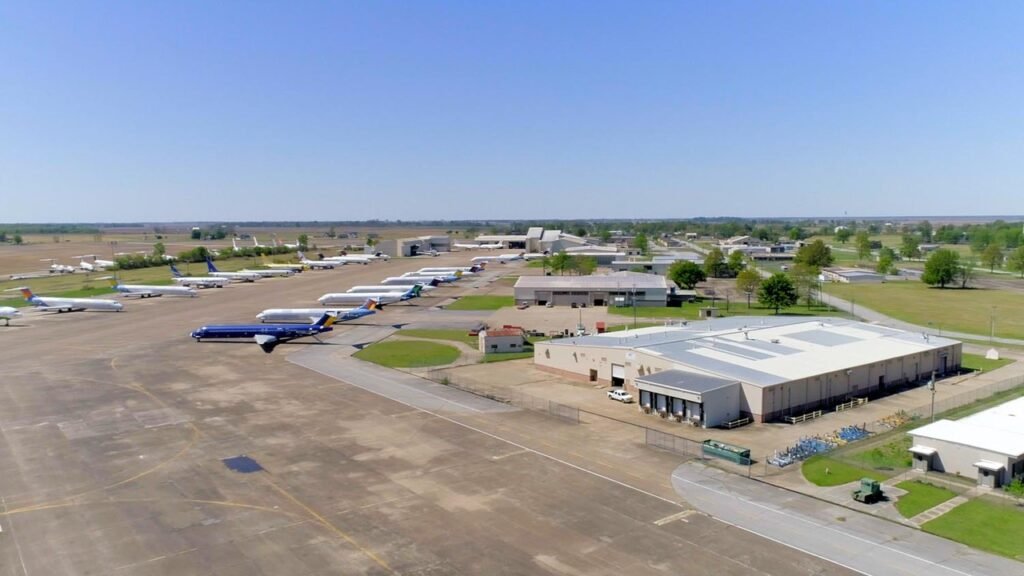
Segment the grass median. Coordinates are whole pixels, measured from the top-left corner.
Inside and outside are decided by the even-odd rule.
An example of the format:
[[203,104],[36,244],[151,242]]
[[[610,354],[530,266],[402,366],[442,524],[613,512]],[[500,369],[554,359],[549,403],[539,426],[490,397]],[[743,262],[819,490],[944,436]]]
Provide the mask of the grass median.
[[899,513],[906,518],[911,518],[942,503],[955,497],[956,493],[948,489],[923,482],[914,480],[901,482],[895,486],[908,492],[896,501],[895,506]]
[[972,547],[1020,560],[1024,556],[1024,510],[1016,506],[994,503],[984,499],[976,499],[959,506],[933,520],[922,525],[922,529],[930,533],[963,543]]
[[415,368],[447,365],[456,361],[460,356],[459,350],[450,345],[418,340],[389,340],[373,344],[355,353],[354,357],[366,361],[392,368]]
[[514,305],[514,296],[480,295],[472,295],[468,296],[463,296],[451,304],[444,307],[448,310],[482,311],[489,310],[497,310],[504,307],[510,307]]

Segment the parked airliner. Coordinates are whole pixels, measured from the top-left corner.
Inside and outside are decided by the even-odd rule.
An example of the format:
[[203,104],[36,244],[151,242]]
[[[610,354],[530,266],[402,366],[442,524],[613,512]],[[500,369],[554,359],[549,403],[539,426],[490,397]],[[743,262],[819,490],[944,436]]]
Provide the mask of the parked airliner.
[[313,308],[301,308],[267,309],[257,315],[257,319],[265,323],[287,323],[296,322],[305,323],[314,321],[326,313],[335,317],[337,322],[350,321],[373,314],[382,307],[375,301],[371,299],[358,308],[337,308],[333,309]]
[[419,282],[428,283],[434,280],[437,280],[442,283],[449,283],[457,281],[462,275],[460,271],[453,274],[437,274],[417,276],[409,276],[387,277],[380,283],[386,285],[407,285]]
[[209,275],[215,277],[224,278],[235,281],[246,282],[253,282],[263,277],[263,276],[252,271],[222,272],[217,269],[212,260],[208,258],[206,261]]
[[20,290],[26,301],[38,309],[44,311],[67,312],[85,310],[111,310],[119,312],[123,309],[123,304],[114,300],[85,298],[65,298],[34,295],[30,289],[22,286]]
[[221,288],[229,282],[230,279],[218,277],[185,277],[172,263],[170,266],[173,281],[177,284],[183,286],[189,286],[207,288],[214,287]]
[[491,250],[504,248],[503,243],[499,242],[494,243],[484,243],[480,244],[474,243],[475,244],[457,243],[453,244],[454,247],[463,249],[467,250],[480,249]]
[[345,265],[342,263],[326,260],[311,260],[307,258],[303,252],[299,251],[297,255],[301,264],[311,269],[333,269],[337,265]]
[[381,304],[388,304],[408,300],[419,296],[422,288],[420,285],[415,285],[404,291],[385,291],[374,293],[327,293],[317,300],[322,306],[351,304],[363,302],[367,299],[372,299]]
[[331,327],[336,318],[324,312],[313,324],[294,325],[272,324],[238,325],[211,325],[203,326],[191,332],[190,336],[198,342],[204,339],[226,339],[253,338],[264,352],[269,353],[279,344],[299,338],[311,336],[315,338],[319,334],[333,330]]
[[6,307],[0,307],[0,319],[3,319],[5,322],[5,326],[9,326],[10,320],[21,317],[21,314],[16,308],[4,306]]
[[123,294],[138,296],[141,298],[156,297],[167,295],[196,297],[197,291],[193,288],[182,286],[144,285],[120,284],[116,278],[110,277],[107,278],[113,289]]
[[348,293],[368,293],[398,291],[406,291],[415,286],[420,286],[423,292],[431,291],[441,282],[434,278],[430,283],[416,282],[410,282],[405,285],[368,285],[354,286],[345,291]]

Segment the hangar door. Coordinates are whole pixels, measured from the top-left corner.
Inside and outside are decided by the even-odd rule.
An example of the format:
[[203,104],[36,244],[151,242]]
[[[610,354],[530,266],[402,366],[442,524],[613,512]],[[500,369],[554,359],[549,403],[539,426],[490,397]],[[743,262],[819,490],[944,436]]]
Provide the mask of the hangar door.
[[623,365],[611,364],[611,382],[612,386],[623,386],[625,381],[625,371]]

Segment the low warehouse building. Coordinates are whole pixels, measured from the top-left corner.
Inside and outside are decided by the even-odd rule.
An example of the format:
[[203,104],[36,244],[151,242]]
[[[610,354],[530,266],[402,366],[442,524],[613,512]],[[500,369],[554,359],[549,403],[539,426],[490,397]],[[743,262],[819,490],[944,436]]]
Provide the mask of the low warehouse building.
[[1015,478],[1024,476],[1024,398],[1019,398],[959,420],[943,420],[912,430],[913,445],[909,450],[913,454],[915,470],[934,470],[967,477],[976,477],[979,485],[995,488],[1010,483]]
[[375,249],[391,257],[410,257],[428,253],[432,251],[441,252],[447,252],[451,250],[451,244],[449,236],[423,236],[414,238],[391,239],[379,241]]
[[958,370],[961,360],[961,343],[949,339],[837,318],[733,317],[673,326],[665,326],[548,341],[535,344],[535,363],[538,367],[577,379],[624,387],[640,399],[640,406],[663,416],[691,420],[708,427],[727,419],[749,417],[756,421],[771,421],[831,407],[855,398],[886,394],[886,390],[910,382],[928,381],[933,372],[940,375]]
[[885,279],[885,275],[873,271],[855,268],[824,268],[821,273],[823,280],[831,282],[846,283],[882,283]]
[[619,259],[611,262],[610,267],[616,271],[625,271],[638,272],[642,270],[643,273],[661,275],[667,275],[669,268],[675,263],[679,261],[688,261],[703,265],[703,257],[693,252],[682,252],[666,256],[655,256],[650,259],[628,258],[623,260]]
[[544,305],[550,303],[556,306],[598,306],[617,305],[632,306],[635,300],[636,306],[666,306],[669,295],[676,285],[662,276],[630,272],[619,272],[605,275],[573,276],[521,276],[517,281],[514,288],[514,296],[517,303]]

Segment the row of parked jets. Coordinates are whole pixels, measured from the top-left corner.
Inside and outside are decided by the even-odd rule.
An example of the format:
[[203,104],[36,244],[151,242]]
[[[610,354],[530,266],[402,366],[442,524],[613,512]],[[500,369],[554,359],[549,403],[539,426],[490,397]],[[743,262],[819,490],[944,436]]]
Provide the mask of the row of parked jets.
[[[322,308],[278,308],[264,310],[256,315],[261,324],[206,325],[192,331],[189,335],[198,342],[204,339],[253,339],[264,352],[270,353],[278,344],[304,337],[314,337],[332,330],[335,323],[352,321],[374,314],[388,304],[410,300],[441,285],[458,281],[462,277],[476,274],[484,269],[484,264],[475,264],[468,267],[427,267],[398,276],[383,279],[379,285],[354,286],[345,292],[324,294],[318,300]],[[358,303],[362,305],[352,308],[328,308],[334,306]]]
[[[226,272],[218,270],[212,260],[207,259],[208,276],[184,276],[172,262],[170,268],[175,286],[157,285],[122,284],[114,277],[106,277],[113,289],[121,294],[143,298],[165,296],[183,296],[194,297],[198,295],[197,288],[220,288],[231,282],[251,282],[268,277],[291,276],[305,269],[329,269],[349,263],[367,264],[379,260],[387,260],[388,256],[380,253],[367,255],[330,257],[323,260],[309,260],[300,252],[300,264],[277,264],[264,261],[265,268]],[[100,298],[72,298],[35,295],[28,286],[15,289],[20,291],[26,301],[39,311],[68,312],[89,310],[122,311],[125,304],[116,300]],[[18,309],[11,307],[0,307],[0,318],[7,326],[12,320],[23,316]],[[113,266],[113,262],[95,260],[96,264]]]

